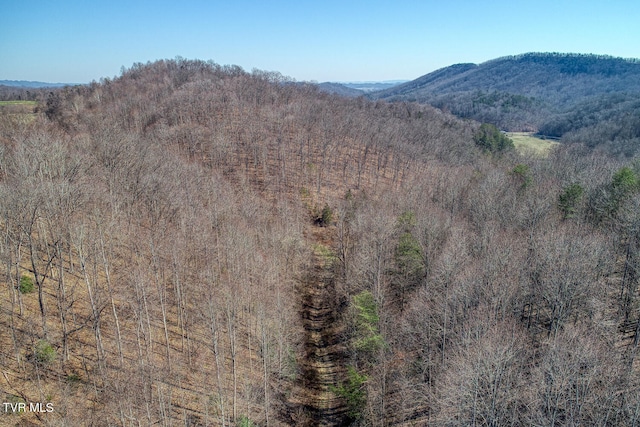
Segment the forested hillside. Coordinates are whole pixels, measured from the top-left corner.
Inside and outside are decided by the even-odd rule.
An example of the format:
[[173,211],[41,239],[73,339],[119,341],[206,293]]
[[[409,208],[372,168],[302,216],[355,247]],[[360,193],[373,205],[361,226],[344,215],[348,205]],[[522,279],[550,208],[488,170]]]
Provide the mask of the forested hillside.
[[54,412],[0,412],[1,425],[139,426],[364,425],[376,426],[569,425],[634,426],[640,421],[640,381],[636,353],[640,335],[638,286],[640,254],[640,163],[612,159],[575,146],[559,147],[547,157],[521,157],[506,143],[489,149],[481,144],[486,127],[422,104],[341,98],[269,73],[178,58],[133,66],[117,78],[51,92],[33,114],[0,113],[0,367],[0,389],[4,402],[50,402]]
[[504,130],[538,132],[546,136],[562,138],[566,142],[579,141],[593,147],[598,145],[618,155],[632,156],[640,147],[640,116],[636,105],[640,100],[640,61],[597,55],[542,53],[530,53],[500,58],[480,64],[457,64],[434,72],[402,85],[372,94],[373,99],[416,101],[430,104],[460,116],[494,124]]

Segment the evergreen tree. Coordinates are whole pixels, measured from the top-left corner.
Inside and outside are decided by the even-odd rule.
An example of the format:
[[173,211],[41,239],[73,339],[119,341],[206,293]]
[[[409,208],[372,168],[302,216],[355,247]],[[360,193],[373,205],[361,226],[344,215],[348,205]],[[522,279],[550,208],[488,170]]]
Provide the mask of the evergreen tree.
[[487,152],[496,153],[500,153],[514,148],[513,141],[505,135],[494,125],[487,123],[483,123],[473,137],[476,144],[477,145]]
[[579,204],[583,196],[584,190],[581,185],[577,183],[574,183],[569,186],[565,188],[563,192],[559,195],[558,200],[558,207],[562,214],[564,219],[566,219],[574,217],[577,210]]

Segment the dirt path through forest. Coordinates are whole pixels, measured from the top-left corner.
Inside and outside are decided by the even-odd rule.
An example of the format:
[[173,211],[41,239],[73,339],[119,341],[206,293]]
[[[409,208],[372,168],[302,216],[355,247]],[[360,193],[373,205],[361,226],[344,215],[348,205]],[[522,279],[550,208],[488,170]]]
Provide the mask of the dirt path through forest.
[[343,399],[335,394],[336,387],[344,381],[346,373],[345,363],[347,358],[347,348],[344,339],[344,321],[339,307],[330,257],[325,252],[326,247],[322,241],[328,237],[328,229],[317,229],[313,231],[315,249],[313,253],[309,272],[299,285],[300,317],[304,331],[303,340],[304,355],[299,362],[301,375],[297,385],[299,391],[298,398],[303,410],[305,420],[297,420],[305,425],[322,426],[339,426],[348,424],[347,408]]

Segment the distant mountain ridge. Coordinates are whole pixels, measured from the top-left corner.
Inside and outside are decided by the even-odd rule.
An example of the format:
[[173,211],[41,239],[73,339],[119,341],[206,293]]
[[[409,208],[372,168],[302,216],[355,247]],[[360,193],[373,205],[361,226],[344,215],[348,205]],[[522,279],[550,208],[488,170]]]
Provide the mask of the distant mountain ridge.
[[601,55],[542,53],[529,53],[499,58],[479,64],[458,64],[443,68],[396,87],[374,93],[372,97],[377,99],[430,100],[436,95],[460,92],[483,90],[488,91],[504,91],[531,97],[546,97],[560,89],[564,89],[567,96],[563,101],[570,102],[589,95],[622,91],[640,91],[640,60],[619,58]]
[[0,85],[13,87],[36,88],[58,87],[71,86],[78,85],[75,83],[52,83],[35,81],[13,80],[0,80]]
[[494,59],[480,64],[462,63],[443,68],[392,88],[367,94],[373,99],[427,103],[461,117],[494,124],[505,130],[539,132],[543,134],[593,146],[604,144],[614,146],[614,152],[630,155],[640,150],[640,117],[637,107],[640,101],[640,60],[619,58],[605,55],[546,53],[528,53]]

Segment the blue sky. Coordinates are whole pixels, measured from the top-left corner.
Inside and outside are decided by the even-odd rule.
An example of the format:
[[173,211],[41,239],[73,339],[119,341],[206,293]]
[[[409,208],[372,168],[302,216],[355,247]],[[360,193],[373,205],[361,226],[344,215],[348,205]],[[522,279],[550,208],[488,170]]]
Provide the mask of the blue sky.
[[122,66],[129,67],[134,63],[179,56],[238,65],[249,71],[254,68],[280,72],[297,80],[334,81],[373,81],[415,78],[448,65],[464,62],[478,63],[502,56],[530,52],[564,52],[604,54],[640,58],[640,0],[571,1],[565,0],[519,1],[515,0],[475,1],[454,0],[336,1],[276,0],[183,1],[0,0],[0,79],[84,83],[118,75]]

